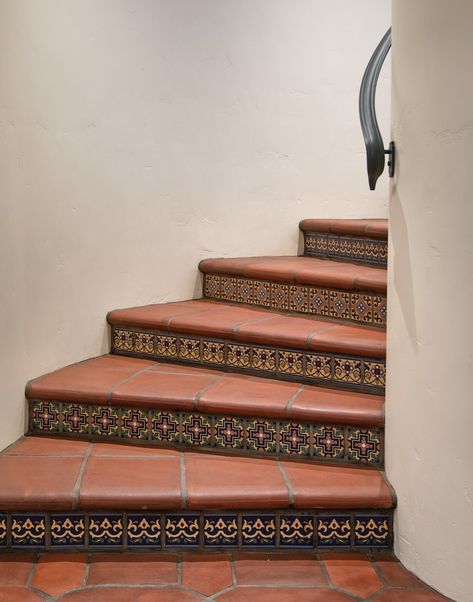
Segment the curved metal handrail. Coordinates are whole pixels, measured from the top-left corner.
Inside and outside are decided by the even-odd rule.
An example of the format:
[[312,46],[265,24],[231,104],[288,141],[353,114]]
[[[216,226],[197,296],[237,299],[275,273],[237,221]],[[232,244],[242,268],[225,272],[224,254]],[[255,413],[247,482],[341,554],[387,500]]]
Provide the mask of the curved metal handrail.
[[379,74],[387,54],[391,46],[391,29],[390,27],[378,45],[371,58],[365,71],[360,88],[359,103],[360,120],[366,148],[368,177],[370,190],[374,190],[378,179],[385,169],[385,154],[390,154],[390,160],[388,164],[390,168],[390,176],[392,176],[394,168],[394,143],[391,142],[389,150],[385,150],[383,141],[377,121],[375,103],[376,90]]

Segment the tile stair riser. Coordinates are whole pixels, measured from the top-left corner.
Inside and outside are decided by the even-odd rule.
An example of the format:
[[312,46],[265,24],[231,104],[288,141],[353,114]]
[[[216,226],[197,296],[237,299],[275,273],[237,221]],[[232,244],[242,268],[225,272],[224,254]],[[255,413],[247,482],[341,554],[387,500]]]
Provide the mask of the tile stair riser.
[[[116,441],[129,443],[233,453],[263,457],[278,457],[297,460],[311,460],[323,463],[360,465],[376,468],[382,467],[384,459],[384,430],[374,427],[361,427],[329,424],[325,425],[267,418],[214,415],[162,409],[157,410],[140,408],[136,405],[127,407],[42,400],[29,400],[29,434],[56,435],[98,441]],[[232,434],[225,440],[225,432],[229,428]]]
[[388,250],[388,243],[384,240],[378,240],[362,237],[331,234],[316,232],[304,232],[304,256],[323,257],[338,260],[350,261],[372,265],[387,266]]
[[190,336],[118,325],[112,327],[112,353],[121,355],[201,366],[291,381],[383,395],[385,384],[385,360],[341,354],[291,349],[280,347],[210,338],[199,336]]
[[340,320],[382,328],[386,327],[387,312],[386,307],[386,296],[376,292],[358,291],[353,291],[299,284],[290,284],[266,280],[254,279],[212,273],[203,275],[203,298],[226,302],[237,303],[282,311],[289,311],[309,316],[314,316]]
[[51,512],[31,511],[0,511],[0,549],[44,549],[59,550],[64,549],[113,550],[136,549],[198,549],[209,551],[222,549],[265,550],[285,550],[294,549],[311,552],[315,550],[382,550],[392,548],[392,511],[342,509],[326,511],[319,510],[293,511],[256,510],[248,511],[197,511],[167,512],[162,510],[138,512],[129,512],[98,510],[85,512],[80,510]]

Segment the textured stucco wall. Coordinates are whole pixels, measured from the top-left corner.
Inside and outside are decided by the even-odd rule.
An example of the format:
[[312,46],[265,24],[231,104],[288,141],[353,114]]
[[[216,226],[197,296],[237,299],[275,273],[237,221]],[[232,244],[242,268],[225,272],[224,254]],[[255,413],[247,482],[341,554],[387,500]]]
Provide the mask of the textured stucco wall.
[[471,0],[393,0],[392,104],[393,108],[393,137],[397,146],[397,172],[392,186],[390,204],[390,257],[388,295],[388,381],[386,407],[387,471],[399,497],[396,526],[396,544],[401,560],[421,578],[457,602],[471,602],[473,598],[473,449],[471,432],[473,425],[473,233],[473,77],[472,73],[473,39],[472,35],[473,7]]
[[[116,307],[192,297],[198,290],[197,262],[205,256],[292,253],[297,249],[297,223],[302,217],[385,217],[387,209],[387,179],[382,180],[376,193],[368,192],[364,153],[357,113],[357,94],[362,73],[372,50],[390,23],[389,0],[77,0],[0,0],[0,201],[2,205],[1,248],[0,449],[19,435],[24,427],[23,387],[28,378],[107,350],[106,311]],[[382,123],[389,125],[389,71],[384,71],[379,102]]]

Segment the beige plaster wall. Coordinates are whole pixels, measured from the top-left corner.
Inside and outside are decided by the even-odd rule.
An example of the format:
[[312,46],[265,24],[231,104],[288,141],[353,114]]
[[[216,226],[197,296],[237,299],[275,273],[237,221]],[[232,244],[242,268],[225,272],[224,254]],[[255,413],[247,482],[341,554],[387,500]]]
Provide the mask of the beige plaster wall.
[[[198,294],[197,264],[201,257],[293,253],[297,250],[298,222],[302,217],[380,217],[387,213],[387,178],[374,194],[368,191],[363,144],[357,117],[357,90],[367,59],[390,22],[389,0],[168,0],[0,0],[0,200],[2,213],[0,244],[0,311],[2,342],[0,349],[0,449],[24,432],[24,384],[29,378],[107,350],[106,312],[115,307],[188,298]],[[381,121],[389,127],[389,70],[385,70],[380,88]]]
[[473,183],[473,3],[469,0],[393,0],[392,104],[393,108],[393,137],[397,145],[398,165],[390,200],[390,238],[388,352],[388,382],[386,408],[387,440],[387,471],[399,497],[396,527],[397,550],[402,561],[420,577],[457,602],[470,602],[473,598],[473,448],[471,435],[473,424],[473,205],[472,201]]

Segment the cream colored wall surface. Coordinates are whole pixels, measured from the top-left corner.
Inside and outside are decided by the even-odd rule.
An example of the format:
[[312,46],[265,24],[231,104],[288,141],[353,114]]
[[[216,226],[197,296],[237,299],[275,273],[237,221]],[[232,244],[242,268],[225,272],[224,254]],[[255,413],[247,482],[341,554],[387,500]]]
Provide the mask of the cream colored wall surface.
[[[202,257],[265,254],[290,254],[297,251],[298,221],[306,217],[384,217],[387,211],[387,178],[373,195],[368,189],[362,136],[358,124],[357,94],[362,73],[373,50],[390,23],[389,0],[183,0],[0,0],[0,195],[2,207],[1,254],[0,449],[24,431],[24,384],[32,377],[107,350],[106,312],[116,307],[184,299],[199,294],[197,264]],[[389,71],[385,71],[380,86],[380,121],[389,127]]]
[[390,204],[390,256],[388,296],[388,382],[386,408],[387,471],[399,497],[396,526],[397,550],[402,561],[421,578],[457,602],[471,602],[473,598],[473,458],[472,432],[473,422],[473,237],[472,233],[473,215],[473,39],[472,35],[473,7],[471,0],[393,0],[393,76],[392,80],[393,136],[397,146],[397,172],[393,183]]

